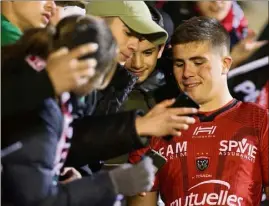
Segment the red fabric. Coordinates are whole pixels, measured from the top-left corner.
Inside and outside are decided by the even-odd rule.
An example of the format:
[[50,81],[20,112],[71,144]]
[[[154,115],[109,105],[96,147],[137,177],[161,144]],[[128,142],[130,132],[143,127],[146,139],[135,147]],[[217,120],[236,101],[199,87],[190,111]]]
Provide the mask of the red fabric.
[[[151,140],[150,146],[168,159],[167,163],[163,166],[157,174],[155,184],[152,190],[159,190],[166,205],[193,205],[197,206],[202,205],[233,205],[242,206],[259,205],[262,193],[262,184],[268,185],[268,120],[267,111],[252,103],[245,103],[239,102],[235,106],[219,115],[211,122],[199,122],[199,120],[186,131],[183,131],[181,137],[175,137],[170,141],[166,141],[156,137]],[[146,149],[133,152],[130,155],[129,161],[133,163],[137,161],[139,156],[143,155]]]
[[73,122],[72,111],[72,107],[70,101],[70,94],[67,92],[61,95],[60,101],[60,105],[63,116],[63,125],[62,134],[58,143],[57,148],[56,154],[54,171],[56,175],[60,175],[60,172],[63,167],[68,154],[69,150],[71,146],[71,141],[73,134],[73,129],[71,126],[72,120]]
[[163,8],[163,7],[166,2],[166,0],[160,0],[155,3],[155,7],[159,9]]
[[232,6],[229,12],[225,18],[221,21],[221,23],[225,29],[229,32],[233,29],[233,20],[234,16],[233,12],[233,8]]
[[257,99],[256,103],[263,107],[267,109],[269,109],[269,82],[268,80],[266,84],[263,88],[260,93],[259,97]]
[[[229,32],[231,32],[233,28],[234,29],[235,29],[237,33],[241,37],[244,27],[245,29],[248,25],[248,22],[245,16],[241,17],[237,14],[233,6],[232,6],[229,12],[225,18],[221,21],[221,23],[225,29]],[[233,25],[234,18],[237,18],[240,22],[238,26],[236,28],[234,24]]]
[[[67,91],[61,95],[61,96],[59,100],[59,105],[61,109],[63,117],[63,122],[62,133],[58,143],[55,157],[53,173],[54,174],[58,176],[60,175],[61,168],[62,169],[68,154],[68,152],[71,146],[71,140],[73,133],[73,128],[70,126],[73,120],[72,113],[72,106],[69,100],[70,100],[70,95]],[[41,58],[37,56],[31,55],[30,55],[25,58],[25,60],[35,71],[39,72],[46,68],[46,62]]]

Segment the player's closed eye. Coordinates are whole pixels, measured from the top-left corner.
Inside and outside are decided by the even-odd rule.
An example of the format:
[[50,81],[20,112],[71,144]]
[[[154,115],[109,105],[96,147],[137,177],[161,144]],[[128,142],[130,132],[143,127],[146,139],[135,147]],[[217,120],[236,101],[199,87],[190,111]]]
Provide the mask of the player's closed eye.
[[153,53],[153,51],[151,50],[147,50],[142,53],[146,56],[151,56]]
[[126,36],[130,37],[131,35],[132,37],[132,33],[128,31],[125,31]]
[[205,63],[203,62],[195,62],[193,63],[197,66],[199,66]]
[[178,68],[181,68],[185,65],[182,63],[174,63],[174,66]]
[[194,65],[199,66],[207,62],[206,61],[205,59],[196,59],[194,60],[193,61]]

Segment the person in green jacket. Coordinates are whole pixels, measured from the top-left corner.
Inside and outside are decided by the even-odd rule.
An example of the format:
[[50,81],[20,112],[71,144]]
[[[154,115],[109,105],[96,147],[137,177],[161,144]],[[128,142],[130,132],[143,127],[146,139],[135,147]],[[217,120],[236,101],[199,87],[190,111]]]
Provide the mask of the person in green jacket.
[[16,42],[20,38],[24,31],[30,28],[37,27],[45,27],[49,22],[51,17],[54,13],[56,6],[54,1],[47,0],[49,1],[5,1],[1,2],[1,46],[9,45]]

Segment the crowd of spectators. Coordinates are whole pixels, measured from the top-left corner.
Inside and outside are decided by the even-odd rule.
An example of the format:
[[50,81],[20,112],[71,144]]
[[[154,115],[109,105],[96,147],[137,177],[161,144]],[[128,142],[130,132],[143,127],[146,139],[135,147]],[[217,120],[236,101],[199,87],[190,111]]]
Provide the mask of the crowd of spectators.
[[[268,53],[268,23],[258,36],[249,27],[243,10],[236,1],[63,1],[1,1],[1,74],[2,78],[1,107],[2,126],[1,151],[1,193],[2,205],[26,206],[103,205],[181,205],[178,201],[192,202],[188,190],[177,200],[172,201],[163,188],[169,189],[163,183],[158,187],[160,180],[156,168],[155,160],[144,155],[145,151],[154,148],[161,153],[157,144],[169,149],[169,138],[190,136],[188,132],[201,121],[210,122],[218,115],[236,107],[239,112],[243,107],[252,121],[249,127],[255,127],[253,146],[249,146],[249,154],[257,154],[255,166],[244,172],[243,181],[250,182],[248,186],[251,192],[242,195],[242,202],[238,199],[238,205],[250,205],[255,202],[264,205],[268,204],[268,110],[269,106]],[[195,108],[174,108],[175,97],[186,91],[200,106],[200,111]],[[246,137],[232,137],[241,143],[242,150],[246,151],[244,140],[251,134],[246,133]],[[196,93],[193,88],[201,83],[203,88]],[[212,120],[201,120],[202,116],[214,116]],[[243,130],[251,131],[247,126],[234,131],[239,133]],[[213,140],[208,147],[217,148]],[[236,192],[240,192],[231,182],[231,187]],[[169,167],[167,162],[159,174]],[[246,122],[236,118],[235,122]],[[217,125],[227,129],[228,125]],[[238,168],[245,164],[243,159]],[[180,189],[174,189],[173,195]]]

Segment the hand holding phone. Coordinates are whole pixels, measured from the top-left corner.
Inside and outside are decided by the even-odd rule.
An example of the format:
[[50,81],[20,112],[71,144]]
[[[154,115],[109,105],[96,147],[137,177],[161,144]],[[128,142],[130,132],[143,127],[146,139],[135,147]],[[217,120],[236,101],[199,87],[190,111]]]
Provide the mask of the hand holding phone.
[[[170,107],[175,108],[194,108],[199,109],[200,107],[198,103],[197,103],[190,97],[184,92],[180,93],[178,97],[177,96],[175,103]],[[168,141],[172,139],[173,137],[172,135],[168,135],[163,138]]]
[[167,161],[167,159],[156,151],[152,149],[149,149],[145,154],[144,156],[148,156],[149,157],[153,160],[153,164],[156,168],[155,174],[162,168]]
[[200,107],[198,103],[197,103],[185,93],[183,92],[181,93],[180,93],[178,97],[177,96],[175,103],[171,106],[175,108],[176,107],[181,107],[194,108],[199,109]]

